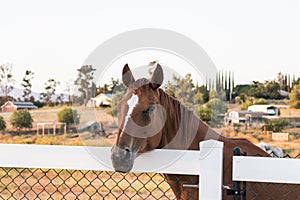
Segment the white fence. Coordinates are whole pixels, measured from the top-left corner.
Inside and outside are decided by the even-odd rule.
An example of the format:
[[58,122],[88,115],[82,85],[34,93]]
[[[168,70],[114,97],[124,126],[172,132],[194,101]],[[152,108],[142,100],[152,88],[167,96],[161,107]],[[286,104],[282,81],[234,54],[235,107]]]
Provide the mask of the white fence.
[[[200,143],[200,151],[159,150],[155,150],[151,152],[143,154],[137,158],[132,172],[147,172],[192,175],[199,175],[199,199],[222,199],[222,171],[223,149],[223,143],[213,140],[209,140]],[[110,148],[99,147],[73,146],[60,146],[38,145],[0,144],[0,167],[19,168],[36,168],[59,169],[82,170],[114,171],[111,164],[110,158],[111,152]]]
[[[175,174],[192,175],[199,175],[199,199],[222,199],[222,171],[223,149],[223,143],[213,140],[209,140],[200,143],[200,151],[160,150],[155,150],[151,152],[143,154],[137,158],[132,172],[146,172]],[[5,144],[0,144],[0,167],[17,168],[39,168],[54,169],[87,170],[114,171],[110,160],[111,150],[109,147],[66,146],[34,145]],[[233,156],[233,181],[269,182],[276,183],[283,183],[300,184],[300,159],[274,158]]]
[[248,157],[238,156],[233,156],[233,181],[244,181],[261,182],[284,183],[296,184],[300,184],[300,159],[278,158],[254,157],[246,156]]

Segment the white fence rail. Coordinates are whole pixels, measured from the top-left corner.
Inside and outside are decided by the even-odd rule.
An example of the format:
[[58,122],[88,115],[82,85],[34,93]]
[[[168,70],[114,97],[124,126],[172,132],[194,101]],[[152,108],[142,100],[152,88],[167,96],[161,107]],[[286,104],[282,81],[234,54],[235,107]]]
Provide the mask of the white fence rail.
[[233,177],[232,175],[234,181],[243,181],[264,182],[281,183],[300,184],[300,159],[276,158],[257,157],[253,157],[247,156],[248,157],[238,156],[234,156],[233,159]]
[[[192,175],[199,175],[199,199],[222,199],[222,171],[223,149],[223,143],[213,140],[209,140],[200,143],[200,151],[159,150],[155,150],[151,152],[143,154],[137,158],[132,172],[147,172]],[[38,168],[59,169],[82,170],[114,171],[110,159],[111,152],[110,148],[99,147],[73,146],[60,146],[38,145],[1,144],[0,145],[0,167],[21,168]]]

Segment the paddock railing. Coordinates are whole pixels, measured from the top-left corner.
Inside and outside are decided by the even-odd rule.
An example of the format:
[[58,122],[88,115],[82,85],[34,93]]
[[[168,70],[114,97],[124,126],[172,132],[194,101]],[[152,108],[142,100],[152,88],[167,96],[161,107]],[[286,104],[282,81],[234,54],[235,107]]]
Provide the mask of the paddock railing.
[[[236,181],[262,182],[282,183],[295,184],[300,184],[300,159],[280,158],[259,157],[241,156],[233,156],[233,180]],[[251,166],[251,170],[249,170],[249,166]]]
[[[115,174],[110,160],[111,152],[111,148],[105,147],[69,146],[33,145],[9,144],[0,144],[0,187],[0,199],[31,199],[35,198],[44,199],[54,199],[54,196],[65,199],[89,198],[116,199],[139,199],[138,194],[142,193],[145,188],[149,193],[142,198],[149,198],[149,196],[159,199],[166,199],[171,195],[167,195],[163,198],[161,193],[172,193],[170,188],[166,188],[164,179],[155,176],[162,173],[189,175],[199,175],[199,199],[222,199],[222,175],[223,143],[212,140],[200,142],[200,151],[162,150],[156,150],[143,154],[136,159],[132,172],[136,173],[130,180],[124,179],[123,175]],[[124,193],[129,187],[134,187],[135,193],[130,192]],[[118,192],[110,194],[111,189]],[[117,186],[114,185],[110,182],[116,182]],[[158,182],[157,186],[153,182]],[[147,185],[144,189],[143,184]],[[147,173],[143,175],[138,173]]]
[[[300,167],[300,159],[286,158],[259,157],[253,156],[233,156],[233,169],[232,176],[233,184],[237,184],[235,189],[241,189],[241,183],[243,183],[243,190],[248,194],[252,193],[252,196],[256,196],[252,199],[262,199],[261,196],[265,195],[276,194],[276,199],[300,199],[299,188],[300,190],[300,175],[299,171]],[[237,195],[234,195],[235,199],[241,199],[242,193]],[[246,182],[252,182],[252,187],[245,186]]]

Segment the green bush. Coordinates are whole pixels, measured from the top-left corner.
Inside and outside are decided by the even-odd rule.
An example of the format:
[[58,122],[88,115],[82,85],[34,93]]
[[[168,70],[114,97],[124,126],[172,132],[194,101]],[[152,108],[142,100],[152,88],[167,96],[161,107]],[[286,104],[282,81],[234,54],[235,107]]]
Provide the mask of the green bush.
[[0,131],[3,130],[5,130],[6,126],[6,123],[3,117],[1,115],[0,117]]
[[[265,119],[265,125],[267,130],[270,131],[276,132],[280,132],[288,125],[288,121],[287,121],[283,119]],[[262,128],[263,131],[264,127],[264,125]]]
[[268,101],[267,100],[263,98],[258,98],[260,99],[254,99],[254,100],[253,104],[256,105],[267,105],[268,103]]
[[292,108],[300,109],[300,83],[294,85],[292,90],[290,94],[289,95],[290,99],[289,102],[289,106]]
[[30,113],[26,110],[18,110],[13,112],[10,118],[10,122],[14,128],[20,129],[25,128],[32,128],[32,124],[33,120]]
[[210,126],[215,127],[222,125],[223,121],[218,118],[218,114],[222,114],[226,113],[227,109],[227,105],[224,102],[217,98],[214,98],[210,99],[206,105],[207,106],[198,105],[200,106],[196,107],[195,114],[202,120],[209,124]]
[[64,108],[57,113],[57,120],[60,122],[66,123],[67,125],[68,126],[72,124],[76,124],[79,123],[79,116],[77,112],[77,110],[73,110],[73,109],[69,107],[66,107]]
[[253,105],[252,101],[248,100],[247,100],[241,104],[240,109],[241,110],[247,110],[249,106]]

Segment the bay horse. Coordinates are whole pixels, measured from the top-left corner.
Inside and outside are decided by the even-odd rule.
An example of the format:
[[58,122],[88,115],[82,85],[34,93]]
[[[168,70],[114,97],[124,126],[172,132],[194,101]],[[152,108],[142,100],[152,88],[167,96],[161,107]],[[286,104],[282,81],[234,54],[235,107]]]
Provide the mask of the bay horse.
[[[239,147],[250,155],[258,155],[267,156],[267,153],[246,139],[233,139],[227,138],[217,133],[205,123],[195,116],[193,112],[185,107],[177,100],[169,95],[159,88],[163,81],[163,69],[158,63],[150,79],[142,78],[135,81],[132,73],[127,63],[122,70],[122,78],[123,84],[127,87],[127,91],[118,104],[118,130],[116,143],[112,146],[112,153],[111,157],[114,169],[119,172],[128,172],[133,168],[134,161],[139,154],[155,149],[164,148],[170,149],[195,150],[199,150],[199,142],[205,140],[212,139],[224,142],[223,169],[223,185],[232,186],[232,164],[233,148]],[[198,184],[198,176],[178,175],[164,174],[167,181],[176,196],[177,200],[198,199],[198,189],[184,187],[185,184],[194,185]],[[247,193],[247,199],[252,199],[256,197],[259,199],[278,199],[278,194],[275,187],[268,184],[264,184],[265,193],[258,196],[254,193]],[[227,196],[225,190],[223,193],[223,199],[232,199],[232,196]],[[251,191],[262,190],[254,185]],[[296,197],[292,195],[291,199],[299,198],[300,192],[298,192]],[[247,189],[251,188],[252,183],[247,183]]]

